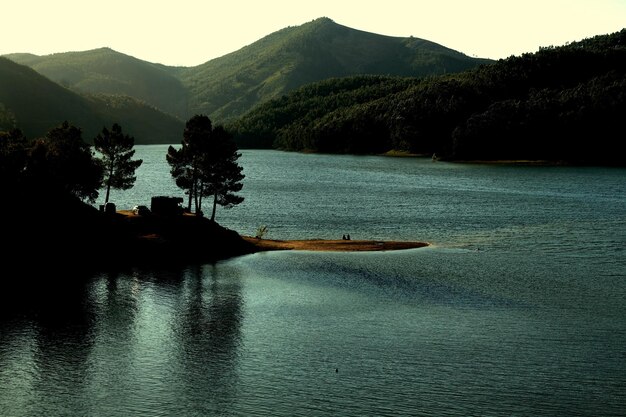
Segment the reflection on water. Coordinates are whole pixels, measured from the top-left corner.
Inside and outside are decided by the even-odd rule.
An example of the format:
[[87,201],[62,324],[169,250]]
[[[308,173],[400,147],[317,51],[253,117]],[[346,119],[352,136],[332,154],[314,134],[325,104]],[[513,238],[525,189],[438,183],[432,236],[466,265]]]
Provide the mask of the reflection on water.
[[[238,352],[242,311],[241,285],[236,270],[194,265],[181,270],[132,270],[121,273],[108,273],[97,276],[79,291],[68,294],[65,288],[35,294],[37,302],[30,302],[14,309],[0,322],[3,326],[0,347],[0,410],[24,415],[129,415],[119,410],[126,410],[136,415],[155,415],[155,409],[167,416],[181,407],[199,415],[212,415],[228,406],[236,396],[237,377],[235,368]],[[16,407],[16,398],[23,407]]]
[[236,400],[238,383],[236,368],[236,363],[241,336],[240,331],[242,316],[241,286],[236,270],[225,271],[212,265],[196,266],[189,269],[183,299],[176,310],[183,316],[174,337],[181,343],[177,349],[179,365],[183,374],[183,381],[181,395],[189,410],[206,415],[214,415],[228,408]]
[[[245,203],[232,210],[219,210],[217,220],[239,231],[251,233],[261,224],[268,224],[272,238],[359,237],[432,241],[431,248],[385,253],[261,253],[217,263],[162,270],[137,268],[91,276],[48,278],[14,289],[0,289],[0,416],[77,415],[136,416],[181,415],[345,415],[349,416],[446,415],[625,415],[626,392],[626,170],[620,169],[560,167],[501,167],[447,164],[412,159],[290,154],[266,151],[245,151],[242,161],[246,175]],[[144,159],[136,188],[113,197],[121,208],[149,201],[149,196],[177,193],[168,176],[163,147],[139,147],[137,157]]]

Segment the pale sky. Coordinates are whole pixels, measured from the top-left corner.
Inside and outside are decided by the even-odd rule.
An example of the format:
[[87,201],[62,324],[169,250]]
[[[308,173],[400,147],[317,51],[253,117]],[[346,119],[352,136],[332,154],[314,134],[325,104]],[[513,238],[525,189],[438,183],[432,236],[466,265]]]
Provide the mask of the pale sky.
[[317,0],[313,1],[245,0],[212,1],[208,0],[147,1],[141,0],[1,0],[0,40],[0,55],[15,52],[28,52],[40,55],[59,52],[88,50],[106,46],[144,60],[171,65],[193,66],[234,51],[284,27],[300,25],[319,17],[329,17],[339,24],[366,31],[387,35],[428,39],[469,55],[496,59],[535,51],[541,46],[558,45],[596,35],[614,32],[626,27],[626,0],[414,0],[388,0],[372,2],[365,0]]

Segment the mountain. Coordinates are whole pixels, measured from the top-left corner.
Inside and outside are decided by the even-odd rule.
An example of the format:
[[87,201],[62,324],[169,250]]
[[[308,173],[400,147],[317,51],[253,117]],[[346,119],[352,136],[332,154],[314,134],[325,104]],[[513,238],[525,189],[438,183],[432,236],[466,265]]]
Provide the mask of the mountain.
[[305,150],[335,153],[384,153],[392,149],[438,156],[453,160],[541,160],[588,164],[625,165],[621,150],[625,138],[614,133],[623,131],[623,116],[626,112],[626,29],[616,33],[598,36],[559,47],[542,48],[537,52],[509,58],[460,73],[425,78],[355,77],[328,80],[308,85],[279,98],[264,103],[227,126],[242,147],[272,147],[298,151]]
[[[307,140],[309,133],[313,131],[314,126],[326,118],[335,116],[348,109],[357,109],[375,102],[388,100],[393,95],[405,92],[408,88],[417,85],[421,82],[419,78],[362,75],[350,77],[333,78],[309,84],[280,97],[260,104],[240,118],[229,123],[226,128],[234,133],[240,147],[249,148],[269,148],[276,147],[288,150],[302,150],[321,151],[318,145]],[[288,142],[285,136],[293,134],[300,139]],[[358,149],[352,148],[346,152],[357,153]],[[374,151],[370,149],[365,153]]]
[[27,65],[53,81],[81,94],[104,94],[129,96],[148,103],[164,112],[183,118],[188,114],[187,101],[188,103],[187,90],[176,76],[179,68],[150,63],[115,51],[108,47],[82,52],[71,52],[40,56],[29,54],[11,54],[6,57],[20,64]]
[[340,25],[327,18],[321,18],[300,26],[290,27],[275,32],[237,51],[195,67],[171,67],[151,63],[105,48],[82,52],[71,52],[40,56],[29,54],[14,54],[6,56],[18,63],[29,66],[54,81],[80,94],[109,94],[131,96],[184,120],[198,113],[206,114],[218,123],[236,118],[259,104],[280,96],[306,84],[330,78],[362,74],[406,76],[419,76],[458,72],[490,61],[473,58],[424,39],[392,37],[365,32]]
[[103,95],[82,96],[53,82],[27,66],[20,65],[8,59],[0,57],[0,128],[20,127],[28,137],[36,137],[44,135],[48,130],[66,120],[83,129],[84,140],[90,140],[105,126],[111,126],[115,121],[123,126],[125,132],[135,136],[136,143],[174,143],[180,140],[184,125],[176,118],[164,114],[158,110],[130,97]]
[[43,135],[48,130],[66,119],[78,126],[89,127],[101,125],[103,120],[93,109],[88,100],[52,82],[34,70],[25,66],[17,64],[5,58],[0,58],[0,101],[5,109],[13,114],[16,120],[16,124],[29,136],[36,136]]
[[[159,143],[168,144],[180,142],[184,128],[184,123],[179,119],[171,115],[163,113],[158,109],[131,97],[101,94],[86,96],[96,111],[103,119],[107,121],[106,126],[111,126],[114,122],[119,124],[124,128],[124,132],[134,136],[136,144],[154,144]],[[91,140],[92,135],[85,138]]]
[[472,58],[432,42],[420,39],[392,37],[365,32],[340,25],[327,18],[321,18],[300,26],[285,28],[235,52],[195,67],[181,70],[180,77],[190,93],[190,107],[194,112],[205,113],[218,120],[228,120],[243,114],[258,104],[277,97],[306,84],[328,78],[362,74],[409,76],[421,76],[461,71],[489,61]]

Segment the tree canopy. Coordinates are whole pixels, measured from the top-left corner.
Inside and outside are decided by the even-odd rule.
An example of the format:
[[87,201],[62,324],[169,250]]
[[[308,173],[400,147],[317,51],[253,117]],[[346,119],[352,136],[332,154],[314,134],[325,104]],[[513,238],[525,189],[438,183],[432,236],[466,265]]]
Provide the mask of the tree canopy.
[[71,194],[83,200],[94,202],[98,195],[98,191],[101,187],[103,175],[102,165],[94,156],[93,152],[88,144],[83,141],[81,130],[65,121],[61,126],[52,129],[46,134],[45,138],[37,139],[31,144],[26,165],[25,172],[32,184],[36,184],[39,189],[44,191],[49,195],[53,193],[66,193]]
[[135,171],[144,161],[131,159],[135,155],[134,144],[134,138],[123,133],[121,126],[115,123],[109,131],[105,126],[102,131],[94,140],[95,149],[101,154],[101,159],[104,170],[104,183],[106,190],[105,205],[109,200],[110,192],[111,188],[121,189],[123,190],[132,188],[136,180]]
[[171,167],[171,173],[179,187],[185,190],[188,195],[188,208],[189,212],[193,201],[197,215],[202,215],[202,199],[206,196],[213,196],[213,206],[211,220],[215,220],[216,206],[220,205],[229,208],[242,202],[244,198],[235,194],[243,188],[242,181],[244,177],[242,170],[237,161],[240,156],[231,135],[220,126],[214,128],[209,118],[203,115],[196,115],[187,121],[180,150],[170,146],[167,155],[167,160]]
[[2,188],[3,192],[12,195],[19,193],[24,184],[24,171],[26,166],[29,146],[28,142],[20,130],[15,129],[11,131],[0,131],[0,188]]

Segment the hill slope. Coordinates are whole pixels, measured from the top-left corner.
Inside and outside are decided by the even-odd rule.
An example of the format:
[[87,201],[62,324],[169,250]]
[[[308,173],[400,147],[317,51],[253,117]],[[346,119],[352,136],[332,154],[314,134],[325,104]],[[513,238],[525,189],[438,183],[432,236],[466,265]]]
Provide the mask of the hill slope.
[[[131,97],[101,94],[87,96],[98,114],[107,121],[106,125],[110,127],[114,121],[124,127],[124,132],[134,136],[136,144],[168,144],[180,142],[184,128],[184,123],[179,119],[171,115],[163,113],[158,109],[148,105]],[[92,136],[87,136],[86,139],[91,140]]]
[[125,132],[135,136],[136,143],[174,143],[179,141],[183,128],[182,122],[130,97],[97,95],[86,97],[81,96],[57,84],[30,68],[0,57],[0,128],[20,127],[28,137],[42,136],[51,128],[66,120],[83,129],[85,140],[90,140],[105,126],[109,126],[116,122],[123,126]]
[[108,48],[101,48],[94,50],[79,52],[71,52],[40,56],[29,54],[11,54],[6,57],[20,64],[27,65],[55,82],[80,93],[99,94],[126,95],[148,103],[167,113],[183,118],[187,116],[187,91],[175,75],[178,69],[148,62],[120,53]]
[[623,137],[612,132],[623,131],[623,116],[626,112],[626,29],[610,35],[603,35],[559,47],[543,48],[536,53],[513,57],[461,73],[421,79],[399,79],[388,77],[360,77],[329,80],[310,85],[259,106],[229,126],[242,146],[264,147],[271,144],[281,149],[349,153],[381,153],[394,149],[443,156],[450,159],[467,160],[528,159],[600,164],[625,164],[619,150],[623,145]]
[[0,101],[6,110],[11,112],[15,118],[15,124],[22,129],[27,136],[37,136],[45,134],[50,128],[65,120],[84,128],[102,125],[104,121],[93,109],[86,99],[54,83],[30,68],[15,63],[5,58],[0,58]]
[[285,28],[235,52],[196,67],[181,70],[180,74],[183,84],[190,90],[190,107],[195,112],[205,113],[218,120],[226,120],[239,116],[258,104],[286,93],[305,84],[329,78],[361,74],[419,76],[462,71],[487,61],[472,58],[442,46],[422,39],[389,37],[357,30],[340,25],[327,18],[321,18],[300,26]]
[[362,74],[406,76],[418,76],[458,72],[487,61],[473,58],[423,39],[390,37],[356,30],[338,24],[327,18],[321,18],[300,26],[285,28],[237,51],[195,67],[188,68],[172,67],[151,63],[105,48],[88,51],[60,53],[44,56],[25,54],[6,55],[9,59],[32,68],[54,81],[80,94],[108,94],[131,96],[183,120],[199,113],[207,114],[217,123],[240,116],[258,104],[286,93],[306,84],[330,78]]

